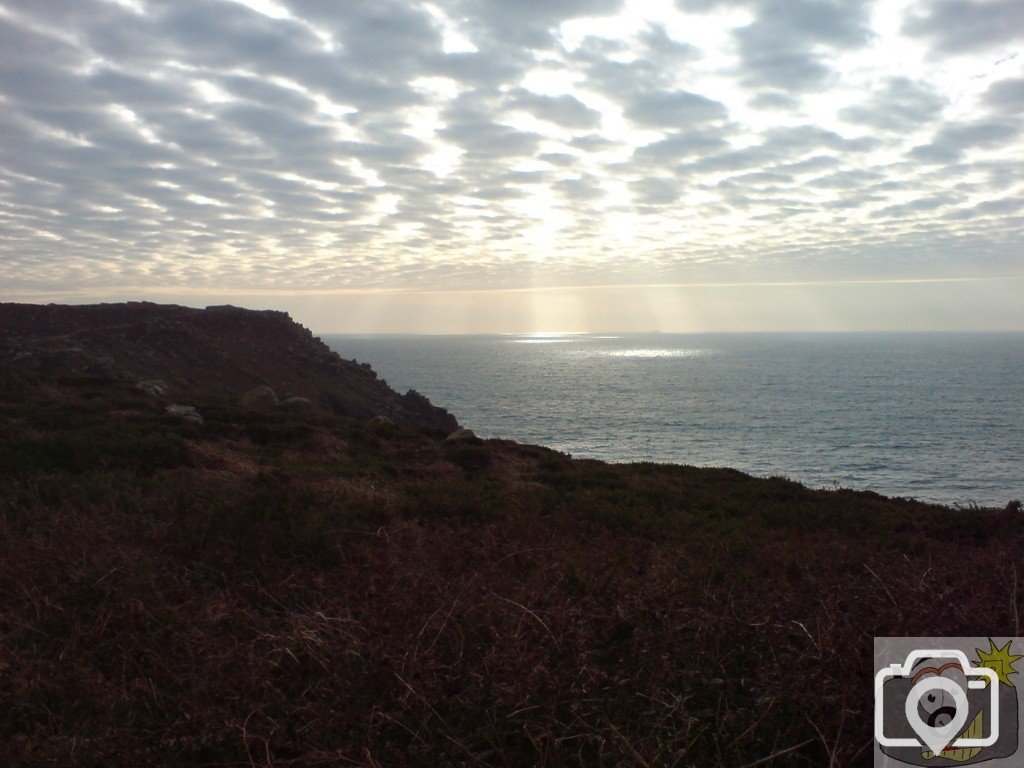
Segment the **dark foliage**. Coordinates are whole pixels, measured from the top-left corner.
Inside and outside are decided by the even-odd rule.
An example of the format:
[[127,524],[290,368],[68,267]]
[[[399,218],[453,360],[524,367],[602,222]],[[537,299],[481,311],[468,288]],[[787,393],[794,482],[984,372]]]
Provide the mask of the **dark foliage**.
[[784,479],[755,479],[733,471],[659,465],[608,465],[502,441],[447,445],[442,433],[324,415],[261,414],[201,401],[205,428],[170,421],[141,392],[105,379],[85,377],[41,387],[6,379],[0,391],[0,759],[4,766],[289,765],[421,766],[850,766],[870,763],[870,664],[874,635],[1020,634],[1018,579],[1023,551],[1019,510],[950,510],[866,493],[809,490]]

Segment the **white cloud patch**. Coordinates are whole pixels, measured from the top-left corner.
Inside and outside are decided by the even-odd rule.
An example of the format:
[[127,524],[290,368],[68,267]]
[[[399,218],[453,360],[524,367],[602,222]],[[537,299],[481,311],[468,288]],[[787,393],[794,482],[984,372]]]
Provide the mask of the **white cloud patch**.
[[205,290],[480,289],[645,282],[941,278],[1019,273],[1019,245],[1024,237],[1024,59],[1015,57],[1024,27],[1021,3],[1001,0],[943,0],[925,5],[831,0],[678,0],[674,3],[639,0],[272,0],[76,0],[72,2],[0,0],[0,282],[11,292],[95,289]]

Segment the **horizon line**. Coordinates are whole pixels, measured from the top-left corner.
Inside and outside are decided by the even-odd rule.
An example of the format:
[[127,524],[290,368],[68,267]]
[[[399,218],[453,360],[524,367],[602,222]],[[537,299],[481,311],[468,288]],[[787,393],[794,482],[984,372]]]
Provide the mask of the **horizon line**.
[[314,331],[319,336],[404,336],[427,337],[482,336],[525,338],[559,338],[567,336],[586,337],[590,336],[631,335],[775,335],[851,335],[859,334],[916,335],[956,334],[971,335],[1003,335],[1024,334],[1024,329],[899,329],[785,330],[669,330],[653,329],[644,331],[640,330],[558,331],[490,331],[438,332],[398,331]]
[[[149,286],[131,286],[116,290],[146,295],[185,296],[288,296],[401,295],[405,296],[426,295],[513,293],[647,289],[688,288],[809,287],[973,283],[1024,279],[1024,275],[1011,274],[1005,275],[920,278],[872,278],[841,280],[725,281],[642,283],[616,283],[550,286],[479,288],[339,288],[283,289],[255,288],[251,289],[189,288],[184,287],[156,288]],[[33,290],[12,292],[6,295],[15,297],[94,296],[102,295],[103,289],[70,289],[66,290]],[[17,298],[9,299],[4,297],[3,301],[17,302]],[[123,303],[136,299],[121,299]]]

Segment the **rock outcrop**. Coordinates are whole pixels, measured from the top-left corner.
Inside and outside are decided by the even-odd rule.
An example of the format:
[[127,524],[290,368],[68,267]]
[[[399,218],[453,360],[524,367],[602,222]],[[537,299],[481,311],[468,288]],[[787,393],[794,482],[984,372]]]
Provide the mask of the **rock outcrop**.
[[243,394],[239,400],[240,404],[247,408],[258,409],[268,409],[278,406],[278,397],[271,387],[264,385],[259,385]]
[[413,390],[403,395],[394,391],[366,364],[344,359],[284,312],[247,310],[231,306],[216,306],[200,309],[143,302],[126,303],[73,306],[61,305],[0,304],[0,373],[45,377],[83,375],[120,381],[169,400],[208,399],[236,402],[242,394],[263,387],[294,400],[288,409],[308,408],[361,419],[382,416],[399,425],[454,431],[459,426],[455,417]]
[[459,428],[450,433],[446,438],[446,443],[478,443],[482,442],[473,431],[467,428]]
[[168,416],[201,426],[204,424],[203,417],[194,406],[175,404],[171,404],[166,407],[166,412]]
[[163,397],[168,393],[169,389],[166,383],[158,380],[145,380],[137,383],[136,388],[147,393],[153,397]]

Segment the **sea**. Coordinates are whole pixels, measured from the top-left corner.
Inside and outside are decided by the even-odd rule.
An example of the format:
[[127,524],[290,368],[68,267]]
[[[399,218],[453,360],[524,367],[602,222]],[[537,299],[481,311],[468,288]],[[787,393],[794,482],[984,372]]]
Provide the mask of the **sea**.
[[330,335],[322,338],[345,358],[367,362],[396,390],[416,389],[483,437],[498,437],[547,446],[573,455],[617,462],[662,462],[733,468],[758,476],[784,476],[812,487],[861,489],[951,505],[1004,506],[1009,500],[1024,498],[1024,334],[1002,333],[834,333],[738,334],[600,333],[592,334],[472,335]]

